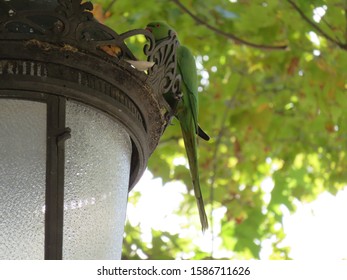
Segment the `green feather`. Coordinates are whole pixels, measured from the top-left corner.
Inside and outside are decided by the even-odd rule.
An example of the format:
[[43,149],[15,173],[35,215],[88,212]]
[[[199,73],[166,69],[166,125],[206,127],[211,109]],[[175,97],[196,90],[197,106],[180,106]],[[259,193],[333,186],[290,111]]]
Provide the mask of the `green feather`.
[[[180,123],[191,175],[194,189],[194,192],[197,202],[202,230],[205,231],[208,227],[208,222],[200,186],[199,170],[198,167],[197,134],[206,140],[209,139],[208,135],[202,131],[198,125],[198,82],[197,71],[194,57],[188,48],[184,46],[179,46],[176,53],[177,61],[177,67],[182,79],[182,83],[181,87],[183,95],[182,98],[177,107],[177,111],[176,116]],[[150,23],[147,25],[147,29],[152,32],[156,42],[165,38],[168,37],[169,30],[174,30],[164,22],[159,21]]]

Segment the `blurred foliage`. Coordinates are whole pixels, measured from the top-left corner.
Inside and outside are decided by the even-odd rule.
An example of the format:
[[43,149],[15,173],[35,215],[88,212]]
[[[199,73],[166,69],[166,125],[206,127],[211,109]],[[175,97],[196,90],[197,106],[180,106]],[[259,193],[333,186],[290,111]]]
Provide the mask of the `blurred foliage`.
[[[189,47],[197,58],[201,83],[199,123],[212,137],[211,142],[199,142],[201,183],[207,210],[225,208],[225,213],[219,224],[220,249],[231,252],[234,259],[258,259],[263,240],[271,240],[273,251],[270,259],[287,259],[290,248],[282,247],[281,242],[285,236],[282,225],[283,210],[295,211],[295,201],[309,202],[325,191],[335,194],[347,184],[347,113],[347,44],[347,2],[343,0],[262,0],[156,1],[152,0],[114,1],[95,0],[100,19],[119,33],[132,29],[145,27],[152,20],[165,20],[177,30],[181,43]],[[189,237],[152,229],[152,241],[144,243],[141,239],[141,228],[127,223],[123,254],[123,259],[173,259],[178,258],[207,259],[215,257],[195,245]],[[175,158],[185,156],[179,126],[175,121],[165,132],[157,149],[149,161],[149,170],[157,177],[161,177],[164,183],[175,180],[182,180],[191,191],[189,172],[185,165],[173,165]],[[187,193],[181,205],[181,216],[194,216],[197,235],[200,231],[194,197]],[[142,49],[142,45],[135,40],[128,43],[135,53]],[[267,49],[256,45],[286,46],[286,49]],[[199,23],[178,5],[182,4],[199,19]],[[249,46],[237,40],[232,40],[230,34],[255,45]],[[139,199],[135,188],[133,196]]]

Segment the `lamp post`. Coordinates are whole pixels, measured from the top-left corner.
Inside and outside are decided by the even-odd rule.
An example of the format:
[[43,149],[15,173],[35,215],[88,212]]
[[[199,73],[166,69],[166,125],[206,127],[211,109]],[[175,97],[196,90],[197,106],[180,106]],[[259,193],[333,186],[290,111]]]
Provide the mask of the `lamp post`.
[[[145,170],[149,156],[154,150],[173,113],[163,98],[164,93],[178,94],[180,78],[176,73],[174,50],[178,44],[174,34],[170,34],[169,39],[157,45],[153,44],[153,39],[148,31],[139,29],[119,34],[96,21],[91,12],[93,5],[76,0],[0,0],[0,222],[0,259],[120,259],[128,192],[137,182]],[[155,65],[145,73],[133,68],[125,59],[137,60],[124,43],[124,39],[139,34],[146,36],[149,42],[143,51]]]

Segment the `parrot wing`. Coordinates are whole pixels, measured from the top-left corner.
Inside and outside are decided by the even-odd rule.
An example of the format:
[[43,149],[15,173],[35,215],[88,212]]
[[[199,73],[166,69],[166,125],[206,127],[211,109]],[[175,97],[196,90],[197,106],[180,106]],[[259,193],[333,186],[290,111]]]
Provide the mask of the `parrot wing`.
[[209,141],[210,140],[210,136],[199,126],[198,127],[198,133],[197,133],[199,137],[206,141]]
[[181,74],[181,78],[187,89],[187,97],[191,113],[192,113],[196,134],[198,131],[198,82],[197,71],[194,57],[188,48],[184,46],[179,46],[177,50],[177,56],[179,71]]

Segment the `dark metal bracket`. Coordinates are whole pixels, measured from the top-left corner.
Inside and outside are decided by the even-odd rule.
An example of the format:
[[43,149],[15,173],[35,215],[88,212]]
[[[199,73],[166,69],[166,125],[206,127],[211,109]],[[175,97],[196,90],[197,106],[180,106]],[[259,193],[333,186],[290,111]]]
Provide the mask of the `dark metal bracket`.
[[45,259],[62,259],[63,241],[63,227],[64,205],[64,184],[65,162],[65,150],[64,141],[71,136],[69,128],[65,128],[65,115],[66,103],[65,98],[54,96],[47,96],[47,143],[46,184],[46,201],[45,224]]
[[64,145],[65,141],[71,138],[71,129],[68,127],[67,127],[63,129],[63,132],[59,133],[57,137],[57,144],[58,146],[63,145]]

